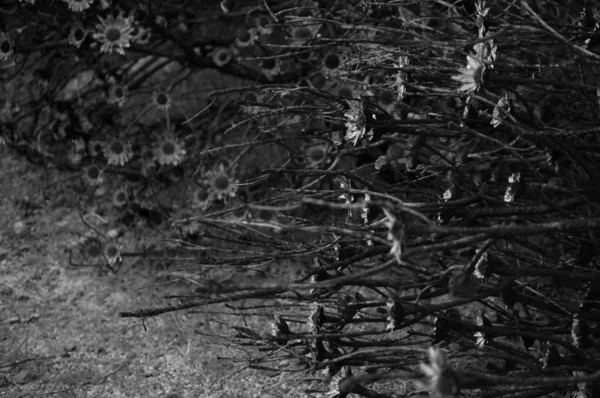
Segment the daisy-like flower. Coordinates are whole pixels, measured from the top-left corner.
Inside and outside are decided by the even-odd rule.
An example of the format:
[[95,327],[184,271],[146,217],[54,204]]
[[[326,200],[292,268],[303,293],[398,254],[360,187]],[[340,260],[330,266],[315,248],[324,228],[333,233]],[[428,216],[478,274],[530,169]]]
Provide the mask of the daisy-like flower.
[[182,235],[188,237],[195,234],[199,232],[200,228],[200,224],[193,218],[193,214],[187,210],[176,215],[176,220],[173,224],[181,231]]
[[348,100],[349,110],[343,114],[347,119],[345,124],[346,130],[345,141],[352,141],[354,145],[365,135],[366,129],[366,119],[364,114],[363,101],[361,100]]
[[177,166],[182,160],[186,152],[184,148],[184,144],[179,140],[175,137],[171,135],[168,135],[163,138],[154,151],[154,158],[159,164],[164,165],[169,165]]
[[205,211],[209,207],[212,201],[212,197],[208,189],[200,187],[193,192],[192,197],[192,206],[195,208],[199,208]]
[[395,216],[388,210],[384,208],[383,210],[386,216],[384,224],[388,229],[387,239],[392,242],[392,247],[389,253],[393,254],[397,261],[399,262],[402,254],[402,249],[404,238],[405,227],[403,221]]
[[344,56],[335,52],[329,52],[323,57],[322,61],[322,65],[321,72],[327,77],[335,75],[343,65],[345,61],[344,60]]
[[0,32],[0,60],[6,60],[11,58],[13,54],[13,43],[10,37],[4,32]]
[[128,90],[126,86],[119,84],[113,84],[109,89],[108,97],[107,102],[112,104],[116,104],[120,107],[123,106],[127,99]]
[[76,23],[71,29],[68,38],[68,44],[69,44],[77,48],[79,48],[87,36],[88,32],[80,23]]
[[84,181],[87,185],[93,186],[97,186],[103,183],[104,179],[102,170],[98,166],[94,165],[90,165],[84,169],[82,177]]
[[221,47],[220,47],[213,50],[211,55],[213,61],[216,66],[221,67],[222,67],[228,64],[233,58],[233,54],[231,50],[227,48]]
[[261,70],[264,76],[268,78],[270,80],[281,72],[281,70],[278,59],[276,58],[270,58],[268,59],[264,59],[261,64]]
[[127,189],[125,188],[120,188],[115,191],[112,196],[112,202],[114,206],[119,208],[125,206],[127,203],[129,199],[129,193]]
[[241,30],[237,36],[235,42],[238,47],[242,48],[246,48],[252,46],[256,42],[257,38],[256,28],[250,28],[245,30]]
[[107,159],[107,163],[110,165],[124,166],[132,157],[132,152],[130,144],[128,142],[117,139],[112,140],[112,141],[105,145],[104,150],[104,155]]
[[218,167],[214,168],[206,173],[205,183],[208,188],[209,194],[216,199],[226,201],[228,197],[235,197],[238,186],[238,181],[233,178],[234,177],[229,176],[223,163],[220,163]]
[[448,362],[443,353],[438,349],[434,347],[430,347],[428,351],[430,364],[420,363],[421,370],[426,377],[425,381],[416,381],[419,386],[426,389],[430,392],[430,396],[436,398],[453,398],[457,396],[459,392],[457,379],[450,367]]
[[478,91],[482,83],[485,70],[485,66],[483,62],[474,56],[470,55],[467,55],[467,59],[468,63],[466,67],[459,68],[460,74],[452,76],[452,79],[461,83],[461,85],[458,89],[458,91],[468,94]]
[[304,161],[307,167],[313,169],[318,168],[325,163],[327,159],[327,155],[330,150],[330,144],[324,141],[318,141],[306,144],[303,151],[304,153]]
[[109,242],[104,249],[104,256],[106,260],[110,266],[114,266],[119,264],[122,262],[122,258],[121,254],[122,246],[115,242]]
[[87,149],[90,156],[94,157],[98,156],[103,153],[103,148],[104,150],[103,144],[101,141],[97,140],[90,140],[87,145]]
[[81,248],[80,253],[87,259],[96,259],[100,258],[103,254],[103,244],[99,239],[95,238],[89,238],[84,241]]
[[261,14],[261,15],[256,16],[254,20],[255,27],[257,28],[257,32],[261,35],[268,35],[272,33],[273,31],[272,26],[271,28],[272,21],[269,17],[269,16],[265,14]]
[[167,111],[170,107],[172,102],[171,98],[166,92],[162,91],[157,91],[152,94],[152,102],[156,108],[163,111]]
[[111,52],[115,51],[123,55],[125,55],[124,48],[129,47],[132,39],[131,33],[133,29],[129,19],[120,15],[116,18],[109,16],[105,19],[100,18],[101,23],[96,26],[98,33],[93,33],[93,38],[102,43],[100,50],[103,52]]
[[68,4],[68,9],[74,12],[81,12],[87,9],[92,5],[94,0],[63,0],[64,2]]

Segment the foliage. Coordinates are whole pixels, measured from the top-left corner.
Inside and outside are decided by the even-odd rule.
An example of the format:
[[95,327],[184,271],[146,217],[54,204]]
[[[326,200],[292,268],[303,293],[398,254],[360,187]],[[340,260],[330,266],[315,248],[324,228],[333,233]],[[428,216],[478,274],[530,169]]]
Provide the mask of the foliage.
[[[253,2],[202,2],[202,8],[185,1],[148,2],[76,0],[6,2],[0,39],[0,61],[7,94],[0,121],[3,144],[32,162],[76,176],[81,220],[91,229],[82,246],[81,259],[100,258],[115,273],[126,256],[179,260],[169,275],[190,282],[190,295],[170,296],[180,303],[120,314],[127,317],[145,317],[221,303],[241,319],[223,343],[240,347],[246,366],[305,379],[307,392],[329,396],[392,396],[380,388],[383,380],[411,381],[434,396],[446,397],[474,389],[484,396],[535,396],[567,391],[590,397],[598,380],[595,344],[599,276],[595,262],[598,228],[598,132],[600,95],[598,42],[600,15],[593,4],[552,1],[377,2],[364,0]],[[147,237],[138,251],[127,251],[119,240],[123,231],[137,229]],[[201,91],[215,82],[218,75],[225,83],[204,96]],[[100,227],[87,221],[92,213],[106,221]],[[270,332],[260,325],[265,316],[272,318]]]

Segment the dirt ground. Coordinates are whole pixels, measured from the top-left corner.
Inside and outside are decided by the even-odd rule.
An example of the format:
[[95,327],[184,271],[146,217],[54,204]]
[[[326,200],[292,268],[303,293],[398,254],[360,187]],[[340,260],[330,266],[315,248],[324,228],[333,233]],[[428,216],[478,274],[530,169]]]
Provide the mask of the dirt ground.
[[1,200],[0,217],[0,397],[161,397],[176,398],[199,397],[256,397],[283,396],[280,387],[264,389],[274,383],[248,371],[238,373],[230,362],[216,359],[231,354],[219,345],[214,345],[202,333],[223,334],[230,333],[230,329],[203,314],[169,314],[142,321],[118,317],[119,312],[145,307],[164,305],[163,294],[173,294],[173,287],[157,283],[156,274],[145,262],[129,258],[116,275],[99,268],[70,266],[68,251],[76,248],[81,239],[82,228],[77,211],[47,202],[27,217],[15,205],[18,198],[37,195],[39,173],[20,163],[3,158],[1,166],[0,185]]

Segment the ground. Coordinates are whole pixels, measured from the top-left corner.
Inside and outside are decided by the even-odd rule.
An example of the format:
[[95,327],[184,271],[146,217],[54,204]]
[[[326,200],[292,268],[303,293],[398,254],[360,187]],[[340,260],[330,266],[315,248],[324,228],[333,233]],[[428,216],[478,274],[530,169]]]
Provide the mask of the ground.
[[[0,397],[163,397],[176,398],[199,397],[257,397],[282,396],[281,387],[264,390],[264,385],[274,383],[250,371],[238,372],[230,362],[216,359],[231,354],[220,345],[214,345],[204,333],[225,334],[231,331],[212,315],[210,319],[204,314],[169,314],[143,321],[119,318],[118,312],[166,304],[162,295],[172,293],[173,286],[158,282],[155,270],[139,259],[127,258],[121,270],[114,275],[101,267],[78,267],[69,264],[69,250],[76,247],[84,231],[77,210],[72,207],[56,205],[57,200],[41,200],[41,184],[45,173],[13,159],[4,150],[0,167],[0,332]],[[24,210],[18,199],[29,198],[39,208]]]

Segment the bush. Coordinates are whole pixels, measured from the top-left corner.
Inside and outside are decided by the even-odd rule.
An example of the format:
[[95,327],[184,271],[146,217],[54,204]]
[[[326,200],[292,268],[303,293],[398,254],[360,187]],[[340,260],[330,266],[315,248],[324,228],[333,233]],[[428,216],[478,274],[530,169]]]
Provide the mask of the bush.
[[[373,2],[360,0],[263,2],[202,2],[202,6],[182,1],[147,2],[90,0],[4,2],[0,54],[5,100],[0,119],[2,145],[31,162],[77,178],[60,182],[77,196],[81,219],[91,230],[72,264],[103,263],[115,273],[126,257],[140,256],[160,261],[171,277],[190,282],[190,295],[167,297],[179,303],[120,314],[129,317],[145,317],[216,304],[229,319],[240,319],[223,342],[241,349],[257,348],[245,357],[246,365],[273,374],[308,374],[305,391],[330,396],[388,396],[385,381],[411,381],[434,396],[445,397],[472,390],[483,396],[532,397],[567,391],[591,398],[598,378],[595,342],[599,275],[596,269],[598,210],[599,36],[600,16],[595,6],[552,1]],[[144,236],[129,249],[122,236]]]

